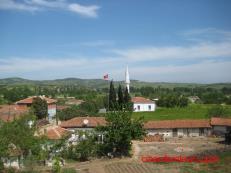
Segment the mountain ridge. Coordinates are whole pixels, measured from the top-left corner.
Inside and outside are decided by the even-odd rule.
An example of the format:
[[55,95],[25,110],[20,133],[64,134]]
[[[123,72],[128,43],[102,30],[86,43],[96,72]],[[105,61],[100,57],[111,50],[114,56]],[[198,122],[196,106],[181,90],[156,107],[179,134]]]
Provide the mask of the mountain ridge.
[[[46,80],[33,80],[17,77],[8,77],[10,78],[6,78],[0,79],[0,85],[72,85],[84,87],[97,88],[101,88],[108,87],[108,81],[102,80],[104,79],[88,79],[74,78],[72,77],[60,79]],[[156,88],[159,87],[171,88],[178,87],[188,87],[192,88],[193,87],[211,87],[216,88],[227,87],[231,87],[231,83],[213,83],[209,84],[191,83],[161,82],[150,82],[135,80],[131,80],[131,86],[136,87],[140,87],[147,86]],[[115,85],[123,84],[125,82],[123,81],[114,81]]]

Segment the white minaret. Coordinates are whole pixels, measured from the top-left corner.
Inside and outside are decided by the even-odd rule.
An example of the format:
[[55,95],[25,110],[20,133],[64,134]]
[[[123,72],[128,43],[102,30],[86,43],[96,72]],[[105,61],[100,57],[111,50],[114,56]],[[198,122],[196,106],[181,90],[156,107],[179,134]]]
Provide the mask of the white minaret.
[[125,84],[128,90],[128,93],[130,93],[130,88],[129,87],[130,81],[129,77],[128,66],[127,66],[125,74]]

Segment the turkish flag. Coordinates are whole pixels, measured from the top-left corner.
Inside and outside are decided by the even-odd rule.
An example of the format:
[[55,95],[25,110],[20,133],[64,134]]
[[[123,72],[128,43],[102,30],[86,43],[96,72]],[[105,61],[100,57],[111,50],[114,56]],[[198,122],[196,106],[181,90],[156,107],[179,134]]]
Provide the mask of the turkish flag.
[[108,80],[109,77],[108,74],[104,75],[103,78],[104,80]]

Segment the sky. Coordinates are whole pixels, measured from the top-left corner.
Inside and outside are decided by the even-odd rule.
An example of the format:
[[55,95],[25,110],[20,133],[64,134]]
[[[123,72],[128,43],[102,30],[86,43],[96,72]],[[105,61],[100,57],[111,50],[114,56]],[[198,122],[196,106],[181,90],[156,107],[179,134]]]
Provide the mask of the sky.
[[109,78],[115,80],[124,80],[126,65],[129,69],[130,78],[143,81],[158,82],[201,83],[210,83],[231,82],[231,0],[225,0],[112,0],[0,0],[0,78],[17,77],[38,80],[67,78],[71,77],[89,79],[95,78],[102,79],[104,74],[109,74]]

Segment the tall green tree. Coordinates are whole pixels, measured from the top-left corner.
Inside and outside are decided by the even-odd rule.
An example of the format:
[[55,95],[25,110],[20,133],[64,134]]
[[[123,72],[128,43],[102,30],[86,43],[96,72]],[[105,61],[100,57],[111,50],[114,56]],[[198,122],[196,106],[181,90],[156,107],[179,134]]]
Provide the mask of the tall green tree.
[[39,97],[35,97],[33,100],[32,104],[32,108],[34,113],[37,117],[39,119],[46,118],[48,115],[48,106],[46,100],[42,99]]
[[109,110],[115,110],[116,106],[117,102],[116,104],[116,93],[113,82],[112,80],[110,83],[109,98]]
[[125,110],[127,110],[131,111],[133,106],[132,102],[131,104],[131,99],[130,95],[128,91],[128,90],[127,86],[124,91],[124,106]]
[[124,103],[126,104],[130,102],[131,100],[131,98],[128,92],[128,88],[126,86],[124,93]]
[[115,111],[107,113],[106,117],[107,125],[102,127],[98,127],[98,131],[105,133],[104,142],[99,148],[101,149],[100,153],[104,153],[105,155],[108,153],[112,153],[119,156],[122,155],[129,155],[129,152],[131,148],[131,140],[134,139],[141,139],[144,134],[143,123],[141,119],[139,120],[134,120],[131,118],[132,112],[123,110],[124,111]]
[[119,109],[122,109],[124,105],[124,98],[122,89],[121,85],[119,85],[118,92],[118,103]]

